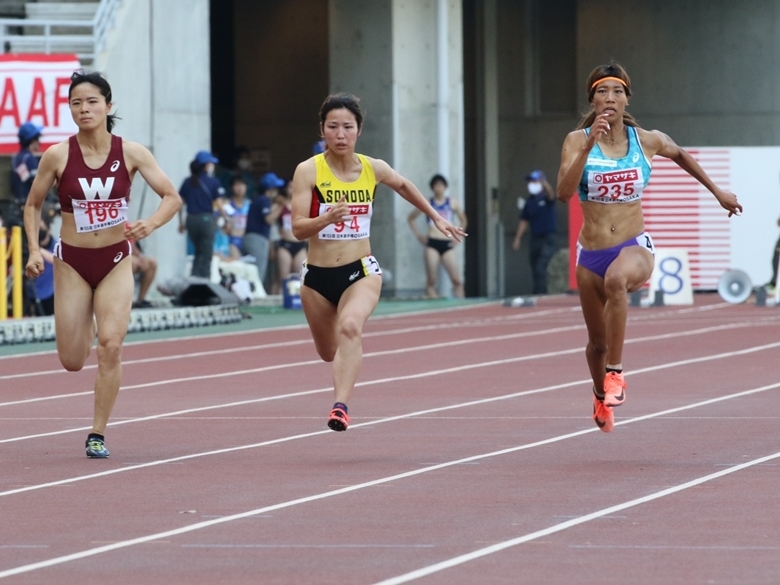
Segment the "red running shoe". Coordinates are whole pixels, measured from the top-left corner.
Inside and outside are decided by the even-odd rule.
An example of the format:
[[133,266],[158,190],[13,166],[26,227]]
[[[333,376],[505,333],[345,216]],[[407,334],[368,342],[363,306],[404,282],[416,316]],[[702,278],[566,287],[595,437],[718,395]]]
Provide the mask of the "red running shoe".
[[593,419],[601,431],[606,432],[611,432],[614,428],[614,415],[612,407],[606,406],[604,402],[597,397],[594,392],[593,403]]
[[614,407],[623,404],[626,398],[626,384],[622,373],[612,372],[608,372],[605,377],[604,386],[604,404],[609,407]]
[[329,428],[335,431],[346,431],[350,423],[350,419],[346,412],[340,408],[335,408],[331,410],[329,419],[327,424]]

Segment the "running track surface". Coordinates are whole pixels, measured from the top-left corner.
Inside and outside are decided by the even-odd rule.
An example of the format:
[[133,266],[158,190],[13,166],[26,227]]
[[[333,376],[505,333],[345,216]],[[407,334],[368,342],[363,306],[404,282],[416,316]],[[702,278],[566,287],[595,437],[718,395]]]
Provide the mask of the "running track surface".
[[613,434],[600,433],[590,418],[592,404],[584,352],[586,334],[575,296],[544,298],[533,308],[511,309],[495,303],[372,318],[365,328],[363,368],[349,407],[354,422],[346,434],[329,431],[324,425],[332,400],[329,365],[318,361],[306,327],[281,328],[133,343],[125,345],[123,385],[107,435],[110,460],[87,460],[82,447],[91,422],[94,358],[82,373],[64,373],[52,351],[0,358],[0,450],[0,578],[12,583],[82,584],[353,584],[391,583],[460,584],[489,583],[780,584],[780,334],[780,309],[725,304],[715,295],[696,295],[695,306],[630,308],[625,355],[628,400],[618,410]]

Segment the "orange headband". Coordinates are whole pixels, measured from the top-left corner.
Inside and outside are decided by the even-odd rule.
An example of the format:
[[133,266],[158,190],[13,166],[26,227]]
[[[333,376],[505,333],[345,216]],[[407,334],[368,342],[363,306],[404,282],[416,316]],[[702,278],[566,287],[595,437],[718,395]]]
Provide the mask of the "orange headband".
[[599,79],[592,84],[590,89],[592,90],[595,87],[599,84],[605,81],[611,80],[620,82],[623,86],[628,87],[625,81],[619,78],[611,76],[607,76],[609,77],[604,77]]

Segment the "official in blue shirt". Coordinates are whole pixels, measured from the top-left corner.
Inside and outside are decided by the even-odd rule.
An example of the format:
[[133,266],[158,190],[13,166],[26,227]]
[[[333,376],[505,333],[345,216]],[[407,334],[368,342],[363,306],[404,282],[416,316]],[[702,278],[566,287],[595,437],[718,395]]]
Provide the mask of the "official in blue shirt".
[[[194,255],[191,276],[210,278],[216,228],[215,212],[221,209],[220,200],[225,197],[225,190],[220,182],[213,176],[215,165],[219,161],[211,152],[203,150],[196,153],[194,160],[190,164],[190,176],[182,182],[179,192],[185,204],[179,212],[179,232],[186,231],[194,247]],[[182,218],[186,206],[186,223]]]
[[548,265],[558,248],[557,235],[556,196],[554,191],[541,170],[535,170],[526,177],[529,196],[524,205],[520,214],[517,230],[513,243],[513,248],[516,252],[520,247],[522,237],[529,228],[531,233],[529,256],[532,268],[533,288],[533,294],[544,294],[548,293],[547,274]]

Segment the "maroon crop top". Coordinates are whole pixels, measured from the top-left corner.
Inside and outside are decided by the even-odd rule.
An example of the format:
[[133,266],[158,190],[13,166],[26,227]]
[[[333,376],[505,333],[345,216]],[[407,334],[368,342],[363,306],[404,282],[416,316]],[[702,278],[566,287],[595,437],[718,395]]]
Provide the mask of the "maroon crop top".
[[112,134],[110,152],[104,164],[99,169],[93,169],[87,166],[84,160],[81,149],[75,135],[69,138],[69,151],[67,163],[57,185],[57,192],[62,212],[73,213],[73,207],[72,200],[102,200],[127,198],[129,203],[131,183],[124,157],[121,137]]

